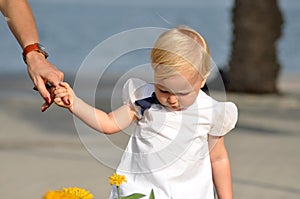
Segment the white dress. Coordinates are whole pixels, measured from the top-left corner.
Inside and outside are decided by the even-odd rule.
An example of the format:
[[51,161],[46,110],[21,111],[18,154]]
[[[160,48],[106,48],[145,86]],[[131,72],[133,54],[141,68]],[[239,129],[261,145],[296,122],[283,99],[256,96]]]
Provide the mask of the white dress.
[[[180,111],[172,111],[162,105],[154,104],[141,115],[140,107],[133,104],[136,100],[149,97],[154,91],[154,86],[137,79],[129,79],[124,87],[123,94],[124,103],[130,104],[135,108],[138,119],[137,126],[129,141],[116,172],[126,176],[128,182],[120,185],[120,192],[121,196],[126,196],[135,193],[140,193],[148,195],[144,198],[148,198],[152,188],[156,199],[214,199],[212,176],[210,159],[207,139],[209,134],[216,136],[222,136],[234,128],[237,121],[237,108],[232,102],[218,102],[201,91],[196,100],[191,106],[184,110]],[[117,190],[113,187],[110,198],[114,198]]]

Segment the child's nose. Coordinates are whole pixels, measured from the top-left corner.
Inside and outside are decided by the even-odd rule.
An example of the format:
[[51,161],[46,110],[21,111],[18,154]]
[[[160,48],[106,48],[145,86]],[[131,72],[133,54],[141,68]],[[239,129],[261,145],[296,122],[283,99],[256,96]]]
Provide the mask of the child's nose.
[[173,104],[177,102],[178,100],[176,95],[170,95],[168,98],[168,102],[171,104]]

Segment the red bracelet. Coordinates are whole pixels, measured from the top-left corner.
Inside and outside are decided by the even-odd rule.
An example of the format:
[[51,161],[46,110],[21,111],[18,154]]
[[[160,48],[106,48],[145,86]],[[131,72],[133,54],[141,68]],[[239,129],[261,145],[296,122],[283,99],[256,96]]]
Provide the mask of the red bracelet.
[[34,44],[27,45],[23,50],[23,54],[22,52],[24,62],[26,63],[26,56],[29,52],[34,51],[36,51],[43,54],[45,57],[46,60],[48,56],[48,54],[45,50],[45,47],[38,43],[34,43]]

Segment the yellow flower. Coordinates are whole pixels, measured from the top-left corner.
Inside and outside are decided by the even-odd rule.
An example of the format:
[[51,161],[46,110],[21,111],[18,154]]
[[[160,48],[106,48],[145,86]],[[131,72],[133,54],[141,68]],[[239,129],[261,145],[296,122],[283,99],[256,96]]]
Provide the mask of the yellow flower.
[[44,195],[43,199],[92,199],[93,197],[93,195],[84,189],[75,187],[73,188],[65,188],[62,190],[53,191],[49,191]]
[[121,185],[122,183],[127,182],[127,181],[124,175],[120,175],[116,173],[113,174],[113,175],[109,177],[109,181],[110,185],[116,185],[117,187]]
[[71,195],[76,196],[76,199],[92,199],[93,197],[93,195],[88,191],[84,189],[75,187],[74,188],[70,187],[72,188],[64,188],[63,191],[65,193],[69,193]]
[[68,193],[64,193],[63,191],[49,191],[44,195],[43,199],[76,199],[76,197]]

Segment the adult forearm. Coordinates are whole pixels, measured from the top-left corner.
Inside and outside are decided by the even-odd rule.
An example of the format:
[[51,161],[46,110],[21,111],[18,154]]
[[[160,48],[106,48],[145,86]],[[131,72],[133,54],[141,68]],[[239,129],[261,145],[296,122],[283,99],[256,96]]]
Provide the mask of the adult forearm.
[[22,48],[30,44],[39,42],[39,38],[37,29],[33,14],[32,13],[31,9],[27,1],[25,0],[1,0],[1,10],[6,19],[8,25],[18,42]]

